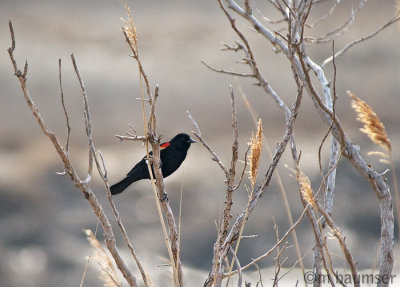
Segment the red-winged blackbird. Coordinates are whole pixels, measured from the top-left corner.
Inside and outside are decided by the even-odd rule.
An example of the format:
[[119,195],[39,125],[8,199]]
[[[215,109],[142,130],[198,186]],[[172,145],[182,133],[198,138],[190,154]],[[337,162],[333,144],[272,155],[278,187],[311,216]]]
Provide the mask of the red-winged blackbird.
[[[181,132],[168,142],[162,143],[160,147],[161,170],[164,178],[168,177],[170,175],[177,170],[185,159],[189,148],[191,144],[197,142],[188,135]],[[137,181],[143,179],[150,179],[150,177],[146,161],[146,155],[141,161],[137,163],[124,179],[110,187],[111,193],[112,195],[118,194],[125,190],[128,186]],[[150,156],[153,154],[150,152]]]

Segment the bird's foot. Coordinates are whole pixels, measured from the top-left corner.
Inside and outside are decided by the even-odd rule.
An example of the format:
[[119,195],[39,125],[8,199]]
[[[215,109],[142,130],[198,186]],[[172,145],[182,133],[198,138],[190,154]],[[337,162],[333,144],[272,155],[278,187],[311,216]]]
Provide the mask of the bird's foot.
[[165,192],[161,194],[160,201],[163,202],[167,202],[168,201],[168,197],[167,192],[166,194]]

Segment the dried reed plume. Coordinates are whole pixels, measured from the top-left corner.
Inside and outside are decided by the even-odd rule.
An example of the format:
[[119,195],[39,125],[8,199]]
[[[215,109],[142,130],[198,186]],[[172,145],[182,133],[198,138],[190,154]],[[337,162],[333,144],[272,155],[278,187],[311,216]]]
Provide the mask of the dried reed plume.
[[367,153],[367,155],[372,156],[376,156],[380,157],[379,161],[386,164],[391,164],[390,158],[391,160],[390,154],[384,152],[376,151],[371,151]]
[[347,91],[348,95],[352,98],[352,107],[356,112],[358,117],[357,119],[365,125],[359,130],[367,135],[373,142],[391,153],[391,145],[390,140],[386,132],[386,130],[383,124],[379,119],[375,112],[371,108],[371,107],[351,92]]
[[119,281],[115,270],[113,265],[106,252],[102,247],[100,243],[92,232],[91,230],[84,230],[85,233],[89,242],[92,246],[94,250],[94,255],[90,257],[97,262],[100,272],[99,278],[104,282],[104,287],[118,287],[122,286],[121,282]]
[[249,210],[250,203],[253,196],[254,190],[254,186],[256,181],[259,165],[260,160],[263,141],[262,119],[259,119],[258,124],[256,136],[252,135],[249,143],[250,149],[250,153],[248,157],[249,171],[249,178],[251,182],[252,186],[251,192],[250,192],[246,208],[244,217],[243,222],[241,226],[237,242],[233,257],[229,269],[229,274],[226,285],[228,286],[233,267],[234,261],[236,257],[241,240],[244,228],[248,214]]
[[[351,92],[347,91],[348,95],[352,98],[352,107],[356,112],[358,116],[358,120],[364,124],[364,127],[359,130],[367,135],[374,143],[382,147],[388,152],[388,156],[386,156],[380,160],[380,161],[391,165],[391,169],[393,184],[398,221],[400,221],[400,198],[397,181],[395,165],[394,161],[392,157],[391,143],[384,126],[370,106],[356,96]],[[399,227],[398,233],[400,237],[400,225]],[[379,155],[377,152],[371,154]],[[388,157],[391,160],[387,160]]]
[[124,7],[126,11],[128,16],[128,20],[122,19],[122,20],[126,25],[127,26],[123,27],[123,31],[125,31],[129,41],[131,45],[135,48],[135,52],[137,53],[137,42],[138,44],[136,28],[134,23],[131,11],[125,0],[124,2]]
[[262,122],[259,118],[258,125],[256,136],[252,135],[249,143],[250,149],[250,153],[248,157],[249,169],[249,178],[251,182],[253,187],[256,181],[259,165],[261,153],[263,142],[263,137]]
[[298,183],[300,190],[301,193],[306,202],[312,206],[314,209],[316,206],[316,204],[314,196],[309,178],[301,171],[299,166],[297,166],[296,169],[296,179]]

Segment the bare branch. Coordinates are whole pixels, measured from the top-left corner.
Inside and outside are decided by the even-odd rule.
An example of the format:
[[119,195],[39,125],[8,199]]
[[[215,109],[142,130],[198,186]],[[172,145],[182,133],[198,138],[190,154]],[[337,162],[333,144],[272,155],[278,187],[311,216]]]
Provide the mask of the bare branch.
[[230,95],[232,112],[232,124],[233,136],[232,151],[232,155],[230,168],[229,173],[230,175],[228,179],[228,186],[233,187],[234,182],[236,174],[236,165],[238,158],[238,149],[239,145],[238,140],[238,129],[237,114],[235,101],[234,92],[232,86],[229,86],[230,91]]
[[340,2],[340,0],[335,0],[335,2],[329,10],[328,12],[318,19],[312,24],[306,24],[307,27],[314,28],[320,23],[325,20],[330,16],[333,14],[336,9],[337,6]]
[[136,279],[127,268],[116,246],[114,234],[112,228],[104,211],[90,187],[90,181],[82,181],[77,174],[66,152],[59,142],[55,134],[49,129],[41,116],[37,107],[31,97],[26,86],[27,66],[27,62],[25,62],[24,73],[23,73],[18,70],[16,62],[13,55],[15,48],[15,39],[11,21],[9,21],[10,30],[12,41],[12,45],[8,50],[11,61],[13,64],[15,74],[20,82],[21,88],[28,106],[43,132],[50,140],[61,159],[68,174],[78,190],[80,190],[89,203],[95,214],[99,219],[104,231],[105,241],[107,247],[114,259],[119,270],[120,270],[130,286],[137,287]]
[[242,277],[241,266],[238,258],[233,249],[231,248],[230,250],[235,261],[237,267],[238,277],[238,282],[237,286],[240,287],[242,286]]
[[222,69],[217,69],[211,66],[205,62],[203,61],[200,62],[205,65],[205,66],[213,71],[220,73],[236,76],[243,77],[255,77],[254,74],[246,74],[234,72],[229,71]]
[[274,99],[278,106],[284,109],[285,114],[287,122],[290,116],[290,110],[265,79],[259,69],[252,50],[250,45],[247,39],[242,32],[238,29],[236,25],[235,20],[229,13],[222,3],[222,0],[218,0],[221,8],[230,22],[232,28],[240,38],[244,44],[237,41],[236,43],[238,47],[243,50],[248,60],[247,63],[253,72],[254,77],[259,81],[258,85],[260,85],[265,91],[268,94]]
[[[278,245],[276,252],[277,252],[277,256],[275,258],[275,272],[273,282],[273,287],[274,287],[278,286],[279,276],[279,274],[281,270],[281,263],[280,258],[286,248],[287,243],[286,241],[283,245],[282,250]],[[277,242],[278,240],[279,242],[279,231],[278,227],[274,218],[273,219],[274,225],[273,227],[275,232]]]
[[240,178],[236,186],[234,187],[233,187],[232,191],[234,191],[241,186],[242,181],[247,167],[247,156],[250,149],[250,147],[249,145],[245,153],[244,158],[244,164]]
[[[271,24],[278,24],[283,22],[286,21],[286,18],[284,18],[277,20],[272,20],[262,14],[262,13],[258,8],[256,5],[254,8],[256,11],[263,19],[264,20]],[[271,1],[269,2],[273,3],[276,8],[277,6],[276,7],[275,3],[279,3],[280,2]]]
[[148,99],[148,100],[152,101],[153,98],[151,92],[150,86],[147,75],[145,72],[139,57],[138,54],[138,50],[134,43],[132,43],[127,29],[126,28],[122,28],[122,30],[126,40],[134,55],[133,56],[135,59],[138,65],[139,74],[141,77],[142,75],[145,82]]
[[[300,90],[292,107],[291,116],[288,122],[287,128],[283,137],[283,140],[278,145],[273,156],[273,160],[264,176],[264,179],[261,185],[257,187],[251,200],[248,206],[237,218],[235,222],[231,228],[226,238],[221,247],[221,252],[220,257],[223,258],[225,257],[229,249],[237,240],[242,226],[248,219],[254,210],[259,200],[268,187],[270,183],[272,176],[281,157],[291,137],[293,130],[293,125],[297,116],[298,110],[299,109],[302,97],[302,93]],[[207,278],[205,286],[210,286],[214,280],[213,274]]]
[[104,172],[103,174],[97,158],[95,155],[95,160],[97,167],[99,173],[102,178],[107,190],[107,196],[115,218],[122,234],[125,242],[141,274],[142,279],[145,286],[147,287],[151,286],[150,280],[142,265],[138,256],[130,240],[124,225],[123,226],[122,220],[118,211],[113,201],[108,180],[108,174],[104,160],[101,151],[98,151],[101,161]]
[[147,138],[146,136],[138,136],[130,134],[128,136],[116,135],[114,136],[116,137],[122,141],[122,140],[126,140],[139,141],[145,142]]
[[[178,233],[174,215],[168,201],[168,197],[164,186],[163,177],[161,170],[160,149],[160,142],[161,136],[157,136],[156,127],[157,120],[155,110],[159,92],[158,86],[156,85],[154,97],[151,93],[150,86],[148,79],[141,62],[137,45],[137,39],[136,30],[131,12],[125,1],[125,6],[128,16],[127,26],[122,29],[126,40],[133,53],[133,58],[137,61],[139,75],[140,91],[142,107],[143,125],[145,133],[144,143],[146,148],[147,166],[150,177],[152,188],[163,233],[164,238],[167,248],[173,273],[174,287],[183,287],[183,280],[182,265],[180,259],[180,251]],[[145,101],[146,102],[150,105],[150,113],[148,119],[146,119]],[[147,101],[145,100],[142,83],[142,78],[144,79],[147,92]],[[165,214],[168,226],[168,233],[164,220],[163,212]],[[149,142],[152,149],[152,155],[150,158]],[[126,138],[119,136],[120,140]]]
[[198,125],[188,110],[186,113],[188,117],[191,121],[196,130],[197,131],[192,131],[193,133],[196,137],[210,153],[213,161],[217,162],[217,163],[223,171],[226,177],[229,177],[229,173],[227,169],[217,155],[211,148],[203,138],[201,134],[201,132],[198,126]]
[[[243,266],[241,270],[243,271],[254,265],[261,260],[267,257],[273,253],[287,238],[303,219],[306,213],[310,206],[308,204],[303,210],[301,214],[294,224],[289,228],[283,236],[279,239],[275,245],[266,252],[258,257],[254,259],[249,263],[244,266]],[[231,275],[234,275],[239,271],[235,270],[237,271],[233,271]],[[227,275],[229,274],[224,274],[225,277],[229,276]]]
[[318,38],[308,37],[307,36],[304,40],[308,42],[315,43],[325,43],[339,37],[345,33],[354,22],[356,14],[362,9],[367,1],[368,0],[362,0],[359,5],[354,11],[352,9],[350,17],[341,25],[332,31]]
[[92,134],[91,120],[86,90],[82,79],[73,54],[71,54],[71,57],[75,72],[79,81],[81,89],[84,102],[84,116],[85,122],[86,132],[89,142],[89,160],[88,173],[88,177],[90,177],[92,173],[93,163],[93,157],[95,152],[94,150],[94,146]]
[[64,94],[62,85],[61,68],[61,57],[59,60],[59,81],[61,100],[63,109],[66,120],[67,130],[67,136],[65,148],[65,149],[68,154],[69,146],[70,134],[71,130],[68,113],[67,112],[64,99]]
[[345,242],[345,237],[342,236],[342,233],[340,229],[336,226],[331,218],[327,212],[317,203],[317,207],[319,212],[323,215],[327,223],[333,232],[334,236],[338,239],[340,246],[350,267],[350,268],[352,275],[354,286],[360,286],[360,279],[358,275],[356,265],[354,261],[350,251],[346,243]]
[[[372,38],[391,25],[396,22],[400,20],[400,12],[398,12],[394,18],[393,18],[376,31],[367,36],[365,36],[356,40],[355,40],[348,44],[342,49],[335,54],[334,57],[338,57],[344,54],[344,53],[355,45],[363,42]],[[324,60],[321,66],[323,67],[327,64],[333,61],[333,56],[330,57]]]
[[[249,22],[254,29],[268,40],[272,44],[274,48],[280,49],[292,62],[298,76],[314,102],[316,108],[328,125],[332,127],[332,134],[335,139],[331,144],[331,152],[330,159],[334,159],[339,152],[338,141],[344,150],[344,154],[350,161],[371,184],[375,191],[380,204],[381,218],[381,255],[380,276],[390,276],[393,266],[393,214],[390,191],[383,177],[370,168],[362,157],[357,146],[354,146],[352,142],[346,136],[337,117],[333,111],[333,102],[330,93],[330,86],[326,78],[321,66],[316,65],[306,54],[302,45],[301,38],[292,37],[301,41],[296,42],[296,51],[294,56],[291,55],[290,46],[291,41],[279,37],[279,33],[270,30],[260,23],[258,19],[252,14],[247,13],[245,9],[240,6],[233,0],[226,0],[227,7]],[[308,13],[312,7],[303,3],[300,7],[293,7],[289,5],[287,11],[282,11],[283,16],[288,14],[287,19],[290,22],[289,16],[293,16],[294,20],[301,26],[304,26]],[[310,69],[314,71],[321,85],[325,99],[325,104],[314,87],[308,74]],[[304,28],[296,27],[297,31],[292,31],[293,35],[299,33],[303,34]],[[236,33],[233,16],[227,15]],[[332,184],[335,177],[334,173],[331,173]],[[221,4],[221,9],[227,14],[226,10]],[[399,20],[392,18],[393,22]],[[245,41],[243,47],[247,47]],[[314,4],[321,2],[317,0]],[[276,1],[273,1],[274,6]]]

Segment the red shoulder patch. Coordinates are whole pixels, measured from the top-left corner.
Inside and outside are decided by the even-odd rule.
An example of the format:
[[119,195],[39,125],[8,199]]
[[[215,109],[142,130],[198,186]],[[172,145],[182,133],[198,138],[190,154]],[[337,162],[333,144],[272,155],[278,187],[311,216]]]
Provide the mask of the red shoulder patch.
[[166,143],[162,143],[160,146],[160,148],[161,150],[167,148],[169,145],[170,147],[170,142],[164,142]]

